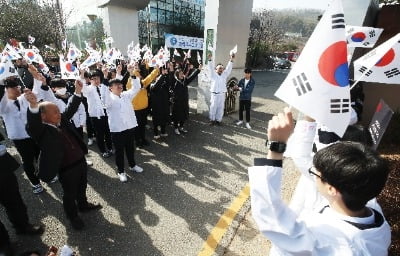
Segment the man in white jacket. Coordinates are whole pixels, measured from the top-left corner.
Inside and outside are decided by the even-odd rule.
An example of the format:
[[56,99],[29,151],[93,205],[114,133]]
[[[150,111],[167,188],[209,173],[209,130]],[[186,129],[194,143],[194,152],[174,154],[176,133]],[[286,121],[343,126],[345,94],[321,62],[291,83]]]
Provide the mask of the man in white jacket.
[[208,56],[209,61],[208,62],[208,68],[210,73],[211,83],[210,90],[211,94],[209,116],[211,125],[220,125],[221,123],[224,112],[225,100],[227,89],[227,80],[232,70],[233,61],[236,55],[232,54],[226,68],[221,64],[219,64],[215,67],[213,62],[211,59],[211,55]]
[[[309,209],[296,213],[283,202],[280,195],[282,172],[282,161],[287,141],[294,128],[292,114],[287,108],[284,114],[277,115],[269,122],[268,131],[268,152],[267,159],[258,160],[257,166],[249,168],[249,174],[251,193],[251,201],[253,216],[261,231],[272,243],[274,247],[270,255],[386,255],[391,240],[390,229],[379,208],[369,202],[379,194],[384,187],[389,171],[387,164],[376,152],[364,145],[353,142],[339,142],[317,152],[312,161],[308,173],[313,179],[318,191],[327,201],[327,205],[313,211]],[[309,148],[308,155],[310,155],[312,143],[300,140],[296,143],[303,144],[303,149]]]

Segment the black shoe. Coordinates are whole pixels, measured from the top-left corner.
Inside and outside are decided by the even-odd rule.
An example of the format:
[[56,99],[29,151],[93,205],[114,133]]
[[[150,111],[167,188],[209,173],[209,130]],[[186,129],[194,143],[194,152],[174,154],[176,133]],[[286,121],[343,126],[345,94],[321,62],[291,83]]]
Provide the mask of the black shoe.
[[44,226],[40,225],[36,225],[28,224],[25,228],[16,230],[16,234],[21,235],[40,235],[44,233]]
[[79,216],[75,217],[74,219],[70,220],[71,226],[74,228],[72,229],[78,230],[82,230],[84,227],[85,226],[83,221],[82,220]]
[[209,125],[212,126],[216,124],[216,122],[214,121],[210,121]]
[[86,205],[78,208],[80,212],[86,212],[98,210],[102,209],[102,205],[98,204],[88,203]]
[[218,121],[215,121],[216,125],[218,126],[222,126],[222,122]]

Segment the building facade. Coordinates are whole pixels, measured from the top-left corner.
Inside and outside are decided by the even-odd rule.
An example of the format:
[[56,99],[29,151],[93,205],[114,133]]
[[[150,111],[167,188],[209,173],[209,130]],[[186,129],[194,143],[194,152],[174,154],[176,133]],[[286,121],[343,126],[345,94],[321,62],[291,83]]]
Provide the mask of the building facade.
[[151,0],[147,7],[139,12],[139,40],[141,44],[146,44],[150,46],[154,49],[156,49],[165,44],[164,37],[164,33],[169,33],[179,35],[198,37],[203,37],[205,9],[205,0]]

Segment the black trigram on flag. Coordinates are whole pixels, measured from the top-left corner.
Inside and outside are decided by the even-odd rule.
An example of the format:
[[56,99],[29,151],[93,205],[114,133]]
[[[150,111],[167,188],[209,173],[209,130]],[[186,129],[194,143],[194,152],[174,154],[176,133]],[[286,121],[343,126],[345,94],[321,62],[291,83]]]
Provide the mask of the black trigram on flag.
[[350,99],[331,99],[330,102],[330,112],[333,113],[346,113],[350,111]]
[[371,38],[376,36],[375,30],[370,30],[369,33],[369,37]]
[[[359,72],[364,73],[366,74],[364,75],[368,77],[369,76],[374,72],[371,70],[368,70],[365,66],[362,66],[359,70]],[[369,71],[367,72],[366,73],[367,70]]]
[[303,73],[301,73],[301,74],[292,79],[294,85],[296,89],[298,96],[300,96],[310,91],[312,91],[312,89],[305,74]]
[[345,28],[345,24],[344,15],[343,13],[338,13],[340,14],[335,14],[331,16],[332,18],[332,29],[334,29]]
[[392,78],[392,77],[400,75],[400,72],[398,68],[394,68],[392,69],[384,72],[384,73],[387,77],[388,78]]
[[9,72],[11,73],[15,73],[15,68],[11,67],[9,67]]

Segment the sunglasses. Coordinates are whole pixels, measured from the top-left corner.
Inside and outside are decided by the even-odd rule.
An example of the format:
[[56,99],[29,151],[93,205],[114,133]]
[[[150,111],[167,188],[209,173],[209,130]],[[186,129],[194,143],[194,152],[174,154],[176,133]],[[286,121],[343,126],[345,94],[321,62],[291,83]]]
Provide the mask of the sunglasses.
[[315,172],[316,171],[315,167],[312,167],[308,169],[308,174],[309,172],[310,176],[315,176],[319,178],[322,182],[325,182],[326,181],[325,178],[324,178],[320,175]]

